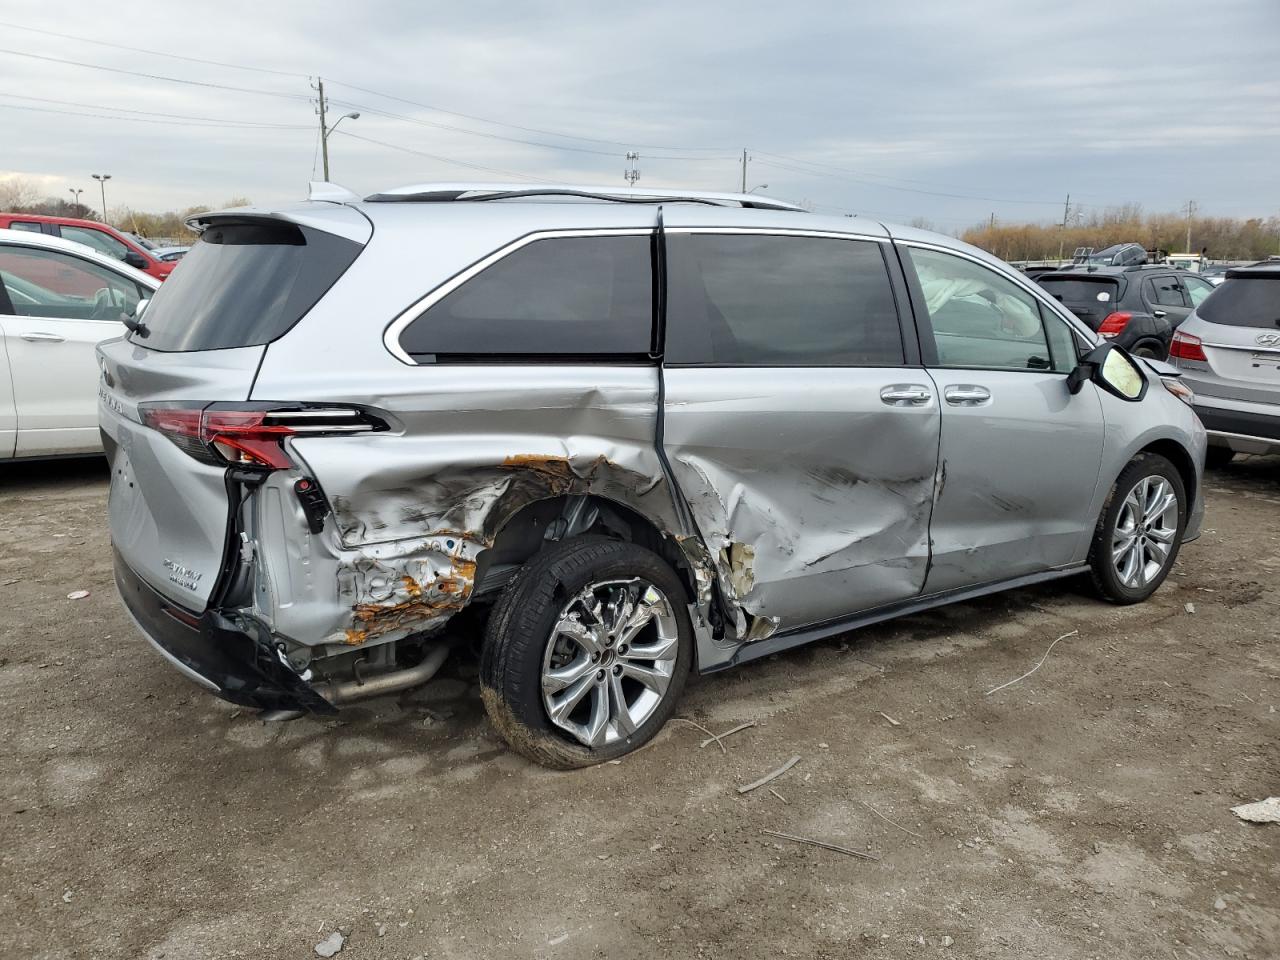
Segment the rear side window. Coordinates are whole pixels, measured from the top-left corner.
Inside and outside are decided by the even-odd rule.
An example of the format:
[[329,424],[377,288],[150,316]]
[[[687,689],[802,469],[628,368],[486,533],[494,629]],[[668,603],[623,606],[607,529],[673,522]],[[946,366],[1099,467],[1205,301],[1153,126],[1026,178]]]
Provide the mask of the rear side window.
[[1109,308],[1118,298],[1118,285],[1114,279],[1096,279],[1041,277],[1038,282],[1050,295],[1073,311],[1075,306],[1095,308],[1101,305]]
[[652,350],[652,236],[547,237],[527,244],[502,257],[422,312],[400,335],[400,347],[416,358],[477,358],[511,356],[559,356],[646,355]]
[[1181,307],[1187,305],[1184,301],[1177,278],[1172,276],[1162,276],[1149,279],[1145,281],[1146,290],[1148,301],[1155,305],[1174,306]]
[[1199,317],[1211,323],[1234,326],[1264,328],[1275,330],[1280,329],[1280,273],[1265,277],[1233,278],[1225,280],[1198,308]]
[[666,357],[669,363],[744,366],[896,366],[904,363],[903,344],[890,280],[879,243],[867,241],[772,235],[687,234],[667,234],[669,280]]
[[184,258],[182,264],[157,291],[142,318],[149,335],[141,340],[135,332],[129,338],[151,349],[176,352],[211,350],[266,344],[287,332],[348,268],[362,249],[361,244],[327,233],[279,221],[217,224],[208,227]]

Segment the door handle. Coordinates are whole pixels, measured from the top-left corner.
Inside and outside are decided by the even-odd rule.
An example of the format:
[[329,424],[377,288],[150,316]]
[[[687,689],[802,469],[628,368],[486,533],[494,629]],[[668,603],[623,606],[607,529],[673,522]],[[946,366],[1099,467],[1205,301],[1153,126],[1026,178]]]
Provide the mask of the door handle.
[[21,339],[31,342],[47,342],[60,343],[65,341],[64,337],[59,335],[45,332],[35,331],[20,333]]
[[944,390],[944,397],[949,404],[959,406],[976,406],[989,402],[992,396],[988,389],[979,385],[961,384],[948,386]]
[[1159,310],[1158,309],[1153,311],[1153,316],[1158,319],[1163,318],[1167,316],[1167,311]]
[[916,384],[895,384],[884,387],[880,392],[880,396],[883,402],[889,405],[902,406],[920,406],[928,403],[932,397],[932,392],[926,387]]

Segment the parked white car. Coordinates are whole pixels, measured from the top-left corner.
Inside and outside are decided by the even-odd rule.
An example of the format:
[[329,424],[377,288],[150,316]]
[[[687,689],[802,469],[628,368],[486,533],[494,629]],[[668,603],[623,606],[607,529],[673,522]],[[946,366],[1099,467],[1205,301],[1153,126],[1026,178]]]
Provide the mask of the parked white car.
[[160,281],[83,244],[44,234],[0,228],[0,460],[101,453],[102,445],[97,419],[98,368],[95,351],[99,342],[126,334],[140,303],[150,298]]

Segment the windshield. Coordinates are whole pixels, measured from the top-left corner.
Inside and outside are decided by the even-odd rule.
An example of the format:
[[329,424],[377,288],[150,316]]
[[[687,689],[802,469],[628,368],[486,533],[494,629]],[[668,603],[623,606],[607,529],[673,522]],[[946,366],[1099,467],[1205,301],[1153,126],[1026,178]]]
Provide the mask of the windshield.
[[146,338],[131,333],[130,339],[151,349],[176,352],[221,349],[265,344],[284,334],[320,299],[363,249],[360,244],[323,232],[276,220],[213,224],[183,257],[182,266],[156,292],[145,314]]

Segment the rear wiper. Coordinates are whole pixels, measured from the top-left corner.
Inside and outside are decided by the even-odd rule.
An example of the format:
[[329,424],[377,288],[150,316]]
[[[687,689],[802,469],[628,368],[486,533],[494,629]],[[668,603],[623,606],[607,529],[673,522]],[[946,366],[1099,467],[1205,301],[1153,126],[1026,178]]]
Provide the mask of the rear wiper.
[[149,336],[149,329],[145,322],[126,318],[122,322],[131,333],[137,334],[140,338],[145,338]]

